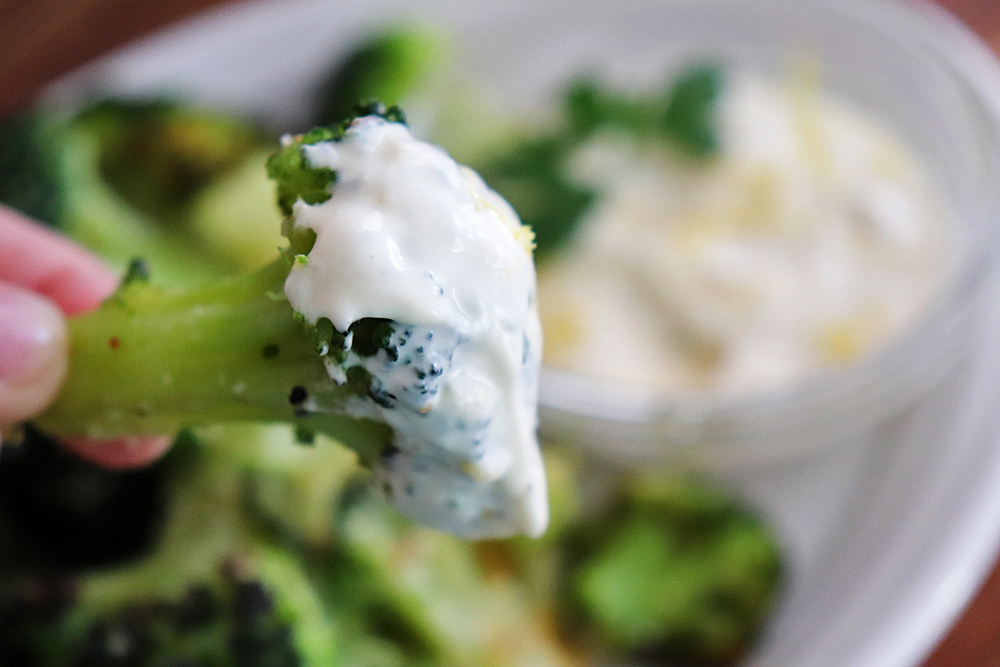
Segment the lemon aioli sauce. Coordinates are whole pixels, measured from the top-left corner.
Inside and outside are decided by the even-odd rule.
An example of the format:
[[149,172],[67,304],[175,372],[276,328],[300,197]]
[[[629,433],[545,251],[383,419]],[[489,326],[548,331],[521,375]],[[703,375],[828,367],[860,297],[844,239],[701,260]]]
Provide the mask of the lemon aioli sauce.
[[823,369],[850,364],[881,346],[917,317],[943,283],[948,258],[945,214],[917,160],[893,135],[863,114],[826,97],[818,89],[798,90],[747,77],[733,81],[720,103],[721,154],[707,165],[695,165],[659,149],[637,146],[620,136],[600,135],[575,153],[570,166],[573,177],[598,191],[600,199],[588,213],[570,246],[539,272],[539,296],[546,335],[546,363],[594,377],[658,388],[677,394],[736,394],[784,386]]
[[[347,365],[364,365],[392,403],[384,405],[360,397],[347,408],[354,417],[375,417],[394,427],[394,443],[374,468],[379,487],[402,512],[418,522],[471,538],[489,538],[521,533],[538,536],[548,522],[546,482],[537,440],[537,378],[542,348],[530,235],[506,201],[488,188],[474,171],[456,164],[444,151],[415,139],[404,125],[374,117],[357,119],[341,140],[303,147],[309,165],[337,171],[332,198],[315,206],[298,201],[294,209],[295,226],[313,228],[317,238],[307,262],[295,264],[284,286],[292,307],[312,323],[326,316],[340,332],[362,317],[394,320],[392,344],[372,357],[353,357]],[[340,367],[330,365],[331,378],[344,383]]]

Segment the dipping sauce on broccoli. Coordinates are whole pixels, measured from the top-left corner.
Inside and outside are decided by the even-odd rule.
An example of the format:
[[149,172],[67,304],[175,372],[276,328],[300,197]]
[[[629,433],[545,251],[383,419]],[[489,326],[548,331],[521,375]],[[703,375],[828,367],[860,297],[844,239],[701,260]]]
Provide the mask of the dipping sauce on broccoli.
[[540,363],[541,331],[535,303],[535,280],[530,230],[522,227],[516,213],[471,170],[457,165],[443,150],[414,138],[404,125],[372,115],[354,120],[339,140],[303,145],[302,150],[311,168],[337,173],[330,199],[311,205],[299,197],[293,207],[294,230],[311,230],[317,239],[307,255],[299,255],[283,287],[291,306],[313,325],[325,317],[337,331],[346,331],[361,317],[385,318],[389,344],[368,357],[342,342],[348,361],[327,364],[332,379],[347,383],[344,367],[363,366],[377,383],[377,400],[359,399],[347,405],[348,414],[385,421],[393,427],[395,438],[375,469],[384,490],[398,507],[421,523],[475,537],[524,532],[538,536],[548,522],[545,480],[536,439],[536,380]]

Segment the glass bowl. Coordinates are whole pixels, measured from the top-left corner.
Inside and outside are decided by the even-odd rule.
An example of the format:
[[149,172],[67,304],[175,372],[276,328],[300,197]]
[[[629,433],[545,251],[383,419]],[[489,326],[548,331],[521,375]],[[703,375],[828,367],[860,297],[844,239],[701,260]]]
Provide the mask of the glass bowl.
[[[880,2],[695,0],[589,7],[586,13],[568,13],[558,29],[562,53],[619,82],[634,84],[690,61],[710,58],[736,69],[778,78],[793,55],[805,54],[820,61],[824,88],[892,127],[924,163],[947,205],[954,245],[948,282],[919,319],[887,345],[850,366],[824,371],[778,389],[729,396],[677,397],[644,387],[624,386],[553,368],[544,368],[540,390],[542,438],[582,445],[621,464],[673,457],[704,467],[731,467],[796,455],[850,437],[912,405],[961,359],[975,333],[977,306],[998,254],[1000,210],[1000,75],[993,57],[958,21],[929,5]],[[599,41],[589,32],[602,25]]]

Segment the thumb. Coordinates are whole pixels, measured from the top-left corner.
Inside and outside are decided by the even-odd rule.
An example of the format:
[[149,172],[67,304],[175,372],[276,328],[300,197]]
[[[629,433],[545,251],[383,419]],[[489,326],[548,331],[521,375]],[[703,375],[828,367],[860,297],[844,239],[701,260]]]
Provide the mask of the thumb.
[[0,282],[0,425],[9,425],[29,418],[42,411],[54,397],[62,382],[67,368],[67,331],[64,317],[54,303],[30,291]]

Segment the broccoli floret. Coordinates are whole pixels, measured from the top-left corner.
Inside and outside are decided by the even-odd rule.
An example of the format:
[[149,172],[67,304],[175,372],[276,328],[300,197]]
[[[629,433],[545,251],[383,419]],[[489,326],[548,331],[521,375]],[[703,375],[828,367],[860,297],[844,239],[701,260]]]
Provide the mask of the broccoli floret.
[[[155,271],[160,284],[190,284],[212,280],[242,265],[233,253],[205,240],[214,232],[200,198],[216,183],[227,178],[266,143],[262,134],[246,123],[212,112],[163,101],[136,102],[109,100],[96,103],[71,118],[38,108],[0,125],[0,201],[60,230],[103,257],[111,265],[123,270],[132,258],[141,255]],[[249,216],[243,226],[252,225],[259,217]],[[265,215],[261,224],[269,224],[273,219]]]
[[154,218],[162,224],[180,226],[187,206],[199,191],[221,175],[241,163],[242,159],[263,143],[263,138],[255,128],[231,116],[161,100],[133,101],[112,99],[96,103],[79,114],[72,122],[73,131],[86,132],[96,139],[99,147],[98,164],[99,173],[107,184],[135,209]]
[[62,196],[60,162],[56,145],[50,134],[55,131],[43,114],[26,112],[0,122],[0,202],[49,225],[56,225],[61,218],[65,203]]
[[410,660],[405,664],[428,664],[456,667],[502,667],[512,665],[535,665],[547,667],[569,667],[580,663],[550,627],[545,605],[534,605],[523,580],[489,561],[494,542],[472,543],[407,523],[389,513],[365,487],[358,487],[342,501],[337,528],[344,560],[325,571],[340,598],[348,598],[351,604],[343,612],[368,625],[362,632],[379,632],[407,650]]
[[773,604],[782,571],[780,552],[769,530],[756,516],[704,481],[660,471],[657,475],[645,474],[624,483],[619,500],[605,514],[584,522],[566,535],[564,546],[569,557],[563,576],[564,618],[574,634],[613,655],[629,654],[641,660],[697,665],[728,665],[744,654],[755,640]]
[[[338,664],[336,629],[328,619],[298,555],[270,542],[248,523],[242,508],[242,473],[226,462],[210,457],[189,433],[168,456],[169,507],[154,549],[139,559],[80,570],[80,562],[53,570],[14,568],[0,574],[0,662],[28,667],[219,665],[255,667],[290,667]],[[2,660],[13,654],[18,662]],[[88,539],[101,539],[98,532]]]
[[386,30],[366,40],[339,62],[322,87],[314,124],[327,125],[336,122],[350,114],[356,105],[378,100],[388,105],[400,105],[408,102],[407,97],[419,89],[440,66],[446,51],[444,37],[437,31],[426,27],[406,26]]
[[256,579],[221,576],[207,582],[194,584],[179,597],[128,599],[102,613],[89,613],[87,609],[70,607],[54,619],[46,618],[34,605],[37,595],[55,596],[63,581],[29,580],[16,585],[14,594],[6,602],[12,626],[6,627],[8,651],[16,651],[17,662],[3,663],[37,667],[162,667],[188,665],[238,665],[246,667],[299,667],[305,664],[292,641],[291,627],[277,611],[273,596],[266,586]]

